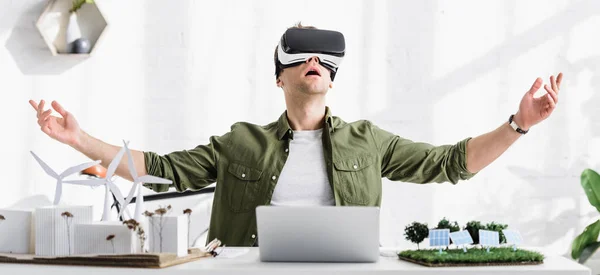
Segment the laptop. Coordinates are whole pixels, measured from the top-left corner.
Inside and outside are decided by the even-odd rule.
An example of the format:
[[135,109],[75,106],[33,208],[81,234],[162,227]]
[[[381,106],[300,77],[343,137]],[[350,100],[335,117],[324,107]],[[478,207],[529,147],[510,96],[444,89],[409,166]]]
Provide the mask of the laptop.
[[346,207],[326,206],[258,206],[256,211],[260,260],[264,262],[377,262],[379,258],[379,207],[368,207],[350,206]]

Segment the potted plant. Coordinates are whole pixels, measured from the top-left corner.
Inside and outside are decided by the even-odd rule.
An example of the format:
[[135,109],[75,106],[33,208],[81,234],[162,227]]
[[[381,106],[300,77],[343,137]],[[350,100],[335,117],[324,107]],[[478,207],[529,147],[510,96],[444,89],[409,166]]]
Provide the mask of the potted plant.
[[[600,218],[593,223],[587,226],[581,234],[575,238],[572,244],[572,249],[571,254],[572,258],[577,260],[583,264],[593,255],[600,246],[600,242],[598,242],[598,238],[600,231]],[[596,208],[600,213],[600,175],[592,169],[585,169],[582,173],[580,182],[582,186],[590,204]]]
[[69,19],[66,31],[66,43],[68,52],[73,53],[81,54],[82,53],[89,53],[91,49],[91,45],[90,41],[82,36],[80,28],[78,24],[78,16],[77,12],[81,9],[84,4],[93,4],[95,0],[73,0],[72,7],[69,11]]

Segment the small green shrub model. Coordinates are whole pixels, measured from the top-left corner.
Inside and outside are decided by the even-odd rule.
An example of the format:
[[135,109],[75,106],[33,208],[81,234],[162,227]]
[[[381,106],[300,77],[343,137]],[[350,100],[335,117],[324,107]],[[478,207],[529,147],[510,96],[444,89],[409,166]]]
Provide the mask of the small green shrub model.
[[405,233],[404,235],[406,239],[416,244],[417,244],[417,249],[419,249],[419,245],[424,239],[428,237],[429,231],[428,226],[429,225],[416,222],[413,222],[413,223],[405,227]]
[[451,233],[452,232],[460,231],[460,227],[456,221],[452,222],[452,223],[447,219],[445,217],[441,220],[440,220],[436,228],[434,229],[449,229]]
[[[458,221],[450,222],[445,216],[443,219],[439,221],[437,227],[434,229],[449,229],[450,232],[455,232],[460,231],[460,227],[457,222]],[[451,239],[449,242],[451,244],[453,243]]]
[[[469,232],[473,240],[473,244],[475,245],[479,244],[479,231],[480,229],[499,232],[499,244],[506,243],[506,239],[502,231],[503,230],[508,228],[508,224],[503,224],[493,221],[484,225],[479,221],[469,221],[463,229]],[[406,239],[416,244],[418,249],[421,242],[429,236],[429,230],[426,223],[415,222],[406,226],[404,235]],[[457,221],[451,222],[445,217],[439,221],[436,227],[431,229],[449,229],[450,232],[456,232],[462,230]],[[599,230],[600,228],[600,220],[599,223]],[[451,239],[449,244],[452,244]]]
[[479,244],[479,231],[480,229],[484,229],[485,230],[487,228],[483,225],[482,225],[480,221],[469,221],[466,225],[464,229],[465,230],[467,230],[471,236],[473,240],[473,244]]
[[506,229],[508,226],[509,225],[496,223],[492,221],[492,222],[487,224],[484,230],[495,231],[499,232],[499,243],[501,244],[506,242],[506,240],[504,234],[503,235],[502,230]]

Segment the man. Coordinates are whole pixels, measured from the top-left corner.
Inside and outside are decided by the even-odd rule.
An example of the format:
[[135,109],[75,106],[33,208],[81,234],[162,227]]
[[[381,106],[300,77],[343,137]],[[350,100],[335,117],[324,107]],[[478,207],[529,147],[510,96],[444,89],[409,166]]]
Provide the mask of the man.
[[[470,178],[497,158],[533,126],[547,118],[555,108],[562,76],[550,76],[550,85],[544,85],[547,94],[538,98],[533,97],[543,82],[539,77],[522,99],[517,113],[495,130],[474,138],[467,138],[453,145],[436,146],[407,140],[379,128],[367,120],[348,123],[332,115],[325,103],[325,95],[332,84],[345,50],[344,39],[342,33],[298,25],[285,32],[275,52],[276,85],[283,90],[287,109],[276,122],[263,126],[243,122],[235,123],[227,134],[211,137],[209,144],[161,156],[152,152],[132,151],[136,169],[140,175],[148,174],[172,180],[177,191],[200,189],[217,181],[208,240],[219,238],[227,246],[251,246],[257,244],[255,208],[259,205],[356,205],[379,206],[381,202],[381,178],[416,183],[445,182],[456,183]],[[100,141],[81,130],[74,117],[55,101],[51,106],[63,117],[53,117],[50,110],[44,111],[45,101],[29,101],[36,111],[41,130],[52,138],[69,145],[92,159],[101,159],[104,166],[108,165],[120,148]],[[121,177],[132,180],[126,166],[126,160],[122,160],[116,172]],[[159,192],[166,191],[168,186],[148,184],[147,187]]]

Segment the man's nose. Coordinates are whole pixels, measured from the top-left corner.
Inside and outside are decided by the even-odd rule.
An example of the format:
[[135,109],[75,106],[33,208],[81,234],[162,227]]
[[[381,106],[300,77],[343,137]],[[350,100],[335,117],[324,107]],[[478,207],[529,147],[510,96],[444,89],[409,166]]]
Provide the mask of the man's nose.
[[319,62],[319,58],[317,56],[313,56],[309,58],[306,61],[306,63],[310,63],[314,62],[318,64]]

